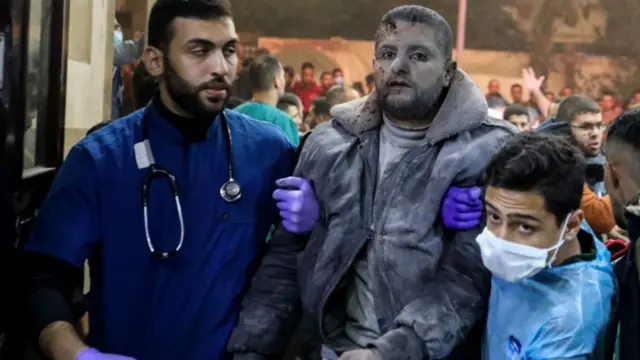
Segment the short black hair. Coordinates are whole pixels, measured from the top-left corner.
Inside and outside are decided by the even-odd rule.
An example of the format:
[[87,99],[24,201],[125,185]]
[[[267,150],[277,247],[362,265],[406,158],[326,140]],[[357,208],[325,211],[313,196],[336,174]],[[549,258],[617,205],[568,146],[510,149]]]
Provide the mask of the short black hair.
[[293,77],[294,75],[295,77],[295,71],[292,66],[286,65],[288,66],[284,66],[283,69],[285,73],[286,74]]
[[277,108],[281,110],[286,111],[290,106],[301,107],[301,101],[298,96],[293,93],[287,92],[280,96],[277,104]]
[[512,104],[508,106],[507,107],[503,114],[503,119],[508,121],[511,116],[514,115],[520,116],[521,115],[526,115],[529,119],[529,113],[526,107],[520,104]]
[[154,4],[149,15],[148,30],[148,44],[165,51],[173,38],[173,23],[176,18],[187,18],[205,20],[214,20],[232,16],[231,5],[228,0],[190,0],[186,1],[168,0],[157,0]]
[[315,69],[314,65],[310,62],[303,62],[301,66],[301,70],[303,71],[308,68],[311,69]]
[[313,106],[314,115],[318,116],[319,115],[325,115],[330,116],[330,110],[331,108],[328,102],[326,97],[317,97],[319,98],[315,98],[312,102]]
[[568,214],[580,208],[586,169],[586,160],[577,148],[562,138],[557,136],[535,132],[522,132],[512,137],[491,159],[485,170],[485,185],[520,192],[537,192],[542,196],[545,202],[545,209],[555,216],[558,226],[562,223]]
[[452,56],[453,42],[453,36],[451,27],[445,19],[437,12],[431,9],[418,5],[403,5],[392,9],[383,16],[376,32],[375,37],[375,47],[377,48],[382,33],[390,29],[395,29],[397,21],[405,21],[411,23],[418,23],[429,27],[435,30],[436,38],[436,44],[447,60],[451,60]]
[[613,122],[609,128],[607,134],[607,142],[619,142],[630,146],[640,153],[640,109],[631,109],[618,116]]
[[375,82],[375,77],[373,73],[369,73],[371,74],[367,74],[365,80],[366,84],[376,83]]
[[556,118],[557,121],[562,121],[570,123],[574,121],[577,116],[584,114],[597,114],[601,112],[601,110],[597,103],[590,98],[583,95],[572,95],[565,98],[560,104],[557,111]]
[[344,71],[340,68],[335,68],[333,69],[331,74],[334,76],[337,74],[335,73],[342,72]]
[[134,69],[132,77],[132,81],[134,104],[136,108],[140,108],[146,106],[152,99],[158,89],[158,79],[149,73],[144,63],[140,62]]
[[249,77],[252,91],[267,91],[273,88],[273,83],[274,77],[283,69],[278,59],[271,55],[263,55],[256,57],[249,68]]

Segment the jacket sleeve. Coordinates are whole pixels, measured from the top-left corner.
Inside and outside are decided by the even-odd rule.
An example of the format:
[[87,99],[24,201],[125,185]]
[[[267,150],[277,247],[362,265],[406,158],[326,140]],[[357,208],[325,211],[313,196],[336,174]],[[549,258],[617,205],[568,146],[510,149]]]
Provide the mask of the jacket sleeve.
[[[228,351],[234,354],[234,359],[245,359],[280,358],[285,351],[290,339],[298,324],[302,314],[300,297],[297,281],[297,257],[305,248],[308,241],[308,236],[295,235],[289,232],[280,224],[276,229],[267,246],[267,250],[247,293],[242,303],[242,307],[237,324],[231,335],[228,345]],[[301,151],[299,161],[293,176],[305,177],[305,151]]]
[[440,269],[432,282],[424,285],[430,290],[425,295],[408,304],[396,318],[396,328],[388,332],[371,345],[380,351],[384,360],[416,360],[445,358],[459,344],[465,339],[477,322],[484,318],[490,290],[490,273],[484,268],[475,238],[479,234],[480,228],[467,231],[457,232]]
[[584,212],[586,221],[591,227],[595,233],[601,234],[610,232],[616,225],[612,210],[610,197],[607,195],[601,198],[589,188],[587,184],[584,184],[583,189],[583,193],[581,201],[580,208]]

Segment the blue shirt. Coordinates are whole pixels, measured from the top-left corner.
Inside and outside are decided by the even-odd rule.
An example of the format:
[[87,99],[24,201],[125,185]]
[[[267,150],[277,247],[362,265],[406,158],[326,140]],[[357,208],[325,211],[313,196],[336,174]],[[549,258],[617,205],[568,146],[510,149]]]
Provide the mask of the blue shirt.
[[[89,344],[105,352],[130,356],[140,360],[180,360],[220,359],[224,357],[226,344],[240,309],[240,302],[270,227],[278,219],[275,204],[271,197],[277,179],[291,174],[295,149],[280,130],[274,126],[231,111],[226,111],[232,138],[232,151],[235,168],[234,178],[242,185],[242,198],[236,203],[227,203],[221,199],[219,189],[228,179],[227,153],[220,121],[215,121],[209,128],[206,142],[185,143],[180,132],[150,106],[149,111],[150,142],[157,165],[173,173],[177,180],[185,227],[184,246],[176,256],[163,260],[151,258],[145,235],[141,191],[144,177],[148,169],[139,169],[134,156],[134,144],[142,140],[141,122],[142,109],[89,135],[71,150],[57,177],[43,206],[27,249],[60,259],[80,268],[90,257],[91,283]],[[180,227],[174,199],[166,180],[156,180],[151,187],[149,198],[149,227],[154,247],[159,250],[173,250],[178,244]]]

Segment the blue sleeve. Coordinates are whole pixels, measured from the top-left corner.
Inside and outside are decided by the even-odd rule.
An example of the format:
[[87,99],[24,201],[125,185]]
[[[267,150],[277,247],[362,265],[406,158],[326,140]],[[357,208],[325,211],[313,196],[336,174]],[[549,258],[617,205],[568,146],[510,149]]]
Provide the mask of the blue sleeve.
[[71,150],[61,168],[38,215],[36,223],[30,239],[26,246],[26,250],[40,253],[69,263],[77,267],[82,267],[85,260],[89,258],[99,237],[99,215],[98,176],[96,167],[88,153],[80,147],[76,146]]
[[[281,152],[275,171],[275,180],[281,179],[287,177],[292,176],[295,165],[295,161],[296,147],[289,141],[287,139],[283,139],[283,144]],[[270,207],[274,216],[271,223],[277,225],[280,221],[279,212],[277,208],[275,200],[272,197]],[[270,192],[271,194],[278,188],[274,180],[271,185],[272,187]]]

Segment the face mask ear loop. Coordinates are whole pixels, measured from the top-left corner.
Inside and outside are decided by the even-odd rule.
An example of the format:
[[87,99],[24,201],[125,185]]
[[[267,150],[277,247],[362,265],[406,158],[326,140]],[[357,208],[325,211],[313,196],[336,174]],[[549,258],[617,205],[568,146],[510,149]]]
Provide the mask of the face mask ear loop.
[[551,268],[554,261],[556,260],[557,254],[560,248],[564,243],[565,242],[564,238],[568,223],[569,219],[572,214],[570,213],[569,213],[563,222],[563,223],[558,241],[558,242],[553,248],[554,252],[553,256],[549,259],[547,266],[549,268]]

